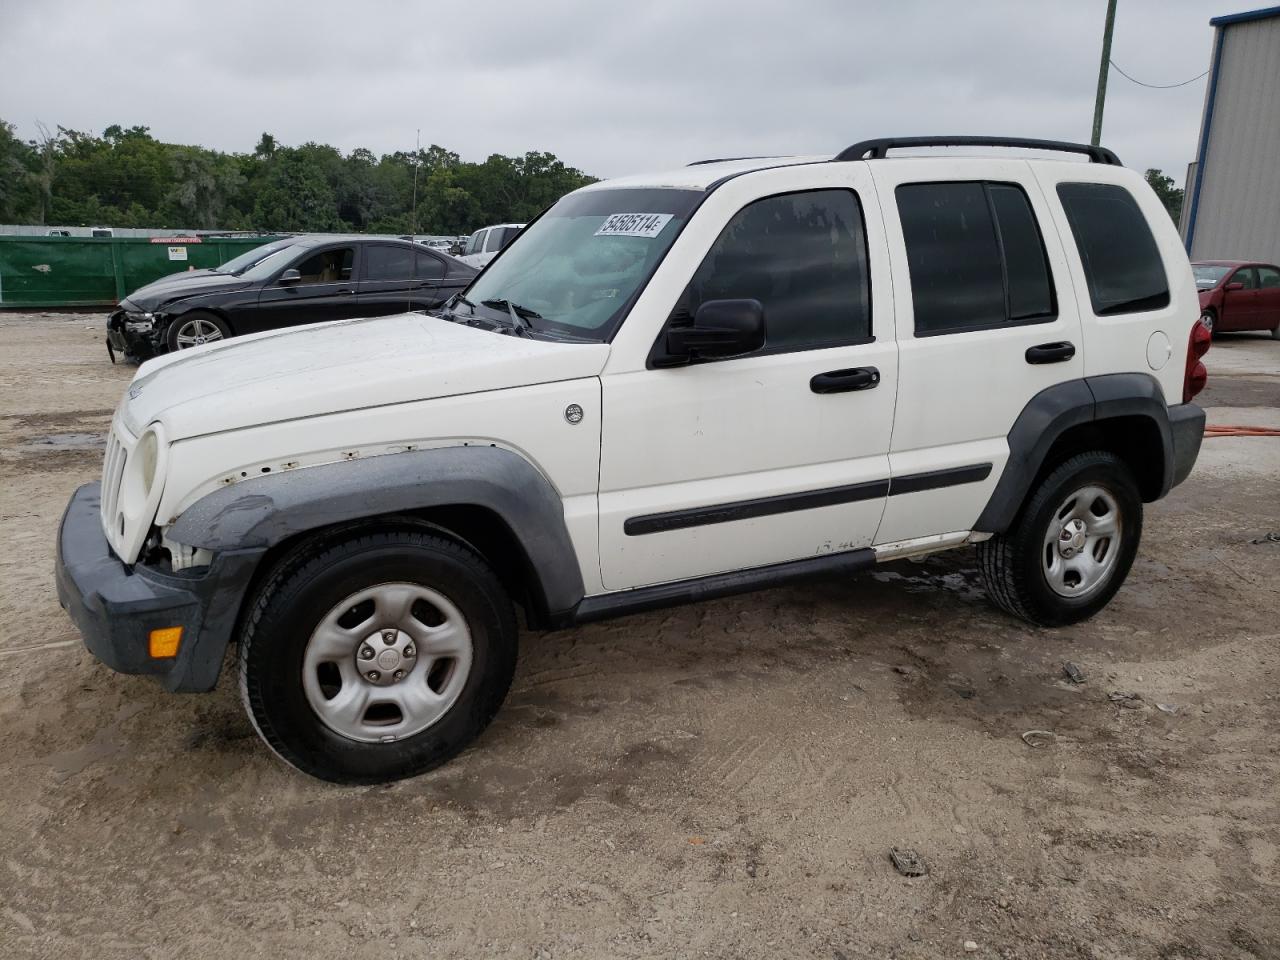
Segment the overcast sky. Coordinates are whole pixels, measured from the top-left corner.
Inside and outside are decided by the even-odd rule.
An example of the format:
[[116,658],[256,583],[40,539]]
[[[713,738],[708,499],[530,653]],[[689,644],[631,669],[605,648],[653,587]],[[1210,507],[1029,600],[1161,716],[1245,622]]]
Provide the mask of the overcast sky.
[[[31,138],[38,122],[100,133],[108,124],[147,125],[158,139],[249,152],[265,130],[287,145],[311,140],[380,153],[412,148],[417,127],[424,146],[436,142],[471,160],[542,149],[589,173],[605,177],[668,167],[713,156],[834,152],[853,141],[873,136],[942,133],[999,134],[1088,141],[1106,0],[880,0],[792,0],[764,3],[747,0],[456,0],[364,0],[295,4],[233,0],[0,0],[0,117]],[[1112,57],[1125,71],[1148,83],[1175,83],[1207,70],[1211,49],[1209,17],[1265,5],[1261,0],[1120,0]],[[1206,80],[1174,90],[1144,90],[1112,71],[1102,140],[1132,168],[1160,167],[1180,184],[1195,150]]]

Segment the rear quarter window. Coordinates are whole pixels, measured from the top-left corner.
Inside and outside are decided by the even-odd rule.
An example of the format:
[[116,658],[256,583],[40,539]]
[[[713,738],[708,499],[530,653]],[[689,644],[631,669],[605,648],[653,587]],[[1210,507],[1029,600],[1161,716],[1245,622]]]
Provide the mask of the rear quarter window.
[[1095,316],[1108,316],[1142,312],[1163,308],[1170,303],[1169,285],[1157,245],[1141,209],[1126,188],[1111,184],[1065,182],[1058,185],[1057,192],[1065,211],[1081,261]]

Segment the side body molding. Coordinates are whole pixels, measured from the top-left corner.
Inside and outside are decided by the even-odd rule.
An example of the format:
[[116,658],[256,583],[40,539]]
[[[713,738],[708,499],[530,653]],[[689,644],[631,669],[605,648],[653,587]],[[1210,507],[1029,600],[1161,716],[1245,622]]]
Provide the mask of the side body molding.
[[505,522],[523,548],[550,611],[570,610],[585,594],[575,551],[565,525],[562,499],[554,487],[529,461],[508,449],[486,446],[455,446],[350,460],[254,478],[211,492],[183,512],[168,534],[174,541],[219,553],[224,551],[265,550],[295,535],[337,523],[440,506],[473,506],[488,509]]
[[1117,417],[1142,416],[1150,419],[1160,432],[1163,457],[1163,482],[1159,495],[1164,497],[1174,482],[1174,452],[1169,419],[1169,410],[1159,383],[1148,374],[1122,373],[1072,380],[1049,387],[1031,399],[1018,417],[1007,436],[1010,453],[1006,466],[987,505],[974,525],[974,530],[1001,534],[1007,529],[1024,500],[1051,447],[1067,429],[1086,423]]

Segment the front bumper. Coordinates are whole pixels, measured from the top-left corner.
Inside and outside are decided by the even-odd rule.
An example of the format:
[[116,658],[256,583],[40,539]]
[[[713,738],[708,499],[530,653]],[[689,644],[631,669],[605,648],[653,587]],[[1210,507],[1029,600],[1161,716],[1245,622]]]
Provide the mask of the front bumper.
[[[87,649],[107,666],[121,673],[156,675],[168,690],[185,692],[208,691],[215,686],[236,623],[242,599],[262,551],[229,552],[218,555],[208,569],[172,575],[141,564],[126,565],[113,554],[102,530],[99,511],[100,483],[89,483],[76,490],[63,515],[57,542],[56,578],[58,598],[82,634]],[[156,659],[149,656],[148,635],[152,629],[182,626],[182,642],[176,657]]]
[[116,311],[109,316],[107,324],[107,345],[113,361],[117,353],[140,361],[152,358],[161,352],[161,339],[158,331],[162,326],[159,316],[149,323],[131,318],[128,312],[122,309]]
[[1205,425],[1205,411],[1193,402],[1169,406],[1169,424],[1173,458],[1171,487],[1182,483],[1190,473],[1196,461],[1203,437]]

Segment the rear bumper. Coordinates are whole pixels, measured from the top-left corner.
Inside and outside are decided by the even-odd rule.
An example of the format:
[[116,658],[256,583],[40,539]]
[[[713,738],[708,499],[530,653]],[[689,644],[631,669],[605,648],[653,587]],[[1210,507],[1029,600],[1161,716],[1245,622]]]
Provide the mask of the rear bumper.
[[1205,414],[1202,408],[1193,403],[1169,406],[1169,424],[1173,458],[1170,488],[1183,482],[1190,473],[1196,461],[1203,437],[1205,425]]
[[[56,581],[59,601],[80,631],[87,649],[107,666],[121,673],[154,675],[171,691],[193,692],[211,690],[216,683],[243,597],[262,551],[220,554],[209,567],[189,575],[164,573],[140,564],[127,566],[113,554],[100,525],[98,482],[81,486],[69,502],[61,522],[57,544]],[[148,637],[152,629],[181,626],[184,634],[176,657],[156,659],[149,656]]]

